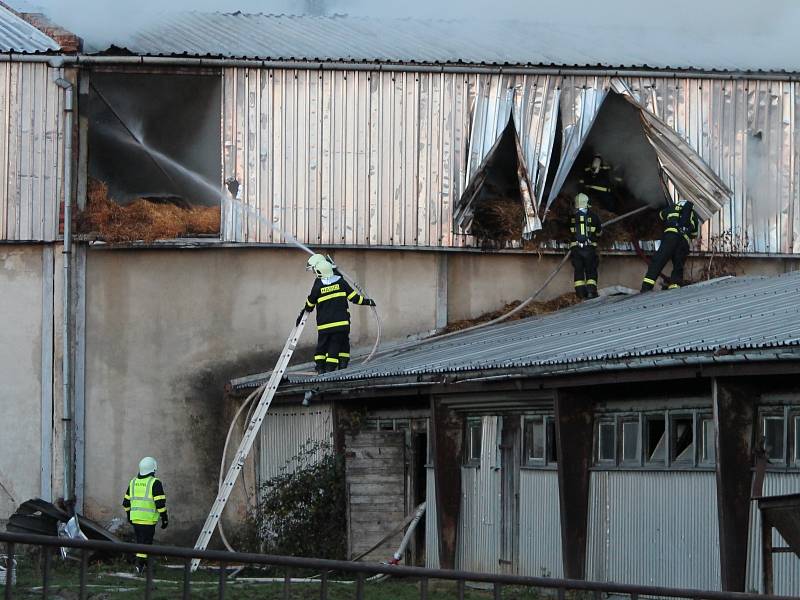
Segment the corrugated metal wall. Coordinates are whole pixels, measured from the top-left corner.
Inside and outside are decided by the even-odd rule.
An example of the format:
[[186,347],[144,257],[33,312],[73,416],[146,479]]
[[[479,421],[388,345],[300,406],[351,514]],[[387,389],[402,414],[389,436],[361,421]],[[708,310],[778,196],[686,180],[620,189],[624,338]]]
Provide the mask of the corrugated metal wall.
[[500,418],[495,416],[482,418],[481,462],[479,467],[462,467],[462,501],[457,563],[460,569],[494,573],[500,572],[499,562],[501,543],[501,482],[500,459],[498,451]]
[[[512,104],[533,189],[538,193],[551,148],[555,106],[561,104],[565,127],[573,123],[587,97],[585,88],[608,85],[608,78],[379,72],[230,69],[224,70],[223,123],[225,176],[236,175],[244,184],[244,200],[249,208],[238,221],[226,217],[223,229],[226,241],[283,241],[273,224],[308,244],[425,247],[461,247],[475,242],[452,227],[453,206],[468,183],[470,169],[475,169],[492,145]],[[675,78],[624,78],[636,96],[680,134],[734,191],[734,200],[708,225],[706,236],[730,229],[749,239],[748,252],[800,252],[800,159],[800,128],[795,125],[800,98],[793,82]]]
[[559,577],[563,575],[561,544],[559,497],[557,471],[553,470],[542,470],[522,469],[520,478],[519,523],[519,575]]
[[[289,461],[298,454],[306,442],[316,442],[332,444],[333,427],[331,405],[315,404],[309,407],[297,406],[281,406],[270,410],[265,417],[260,432],[259,441],[258,480],[261,484],[286,471]],[[321,456],[319,451],[311,456],[312,460]]]
[[425,533],[426,531],[425,555],[425,566],[429,568],[439,568],[438,528],[438,524],[436,508],[435,473],[434,468],[429,466],[427,469],[426,498]]
[[20,63],[2,62],[0,66],[0,240],[31,241],[54,241],[58,235],[59,204],[62,197],[64,149],[63,92],[52,82],[56,72],[43,63]]
[[651,472],[597,471],[591,477],[588,558],[588,575],[592,580],[716,590],[720,589],[719,543],[715,476],[713,472]]
[[[774,593],[781,595],[800,596],[800,560],[793,554],[789,553],[773,554]],[[757,503],[753,502],[751,506],[750,527],[748,550],[748,570],[746,587],[748,591],[754,590],[763,594],[763,589],[761,577],[762,562],[761,557],[761,521]],[[764,482],[764,496],[800,493],[800,473],[767,473]],[[773,546],[786,546],[785,542],[777,532],[773,530]]]

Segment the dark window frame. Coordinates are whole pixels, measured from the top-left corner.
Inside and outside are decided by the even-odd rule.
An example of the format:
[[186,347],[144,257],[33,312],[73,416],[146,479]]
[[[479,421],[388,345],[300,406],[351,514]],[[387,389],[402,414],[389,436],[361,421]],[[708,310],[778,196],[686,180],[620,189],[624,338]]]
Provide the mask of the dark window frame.
[[[521,416],[522,447],[521,460],[521,467],[535,469],[555,469],[558,461],[555,434],[555,419],[553,413],[529,413]],[[533,457],[529,456],[530,444],[528,432],[530,424],[536,422],[541,422],[543,439],[542,442],[542,453],[541,457]]]

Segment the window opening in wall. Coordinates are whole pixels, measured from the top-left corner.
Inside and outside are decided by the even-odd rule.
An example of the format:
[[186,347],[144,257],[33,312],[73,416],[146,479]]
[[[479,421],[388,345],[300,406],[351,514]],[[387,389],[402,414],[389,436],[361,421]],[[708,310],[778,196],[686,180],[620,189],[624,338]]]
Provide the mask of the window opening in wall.
[[546,420],[546,457],[547,463],[552,464],[557,463],[558,459],[556,440],[555,422],[553,417],[548,417]]
[[546,430],[543,416],[525,417],[524,437],[525,457],[527,463],[536,462],[544,463],[545,457],[545,446]]
[[598,426],[598,441],[597,456],[599,462],[614,462],[616,458],[615,448],[616,444],[616,429],[614,421],[601,421]]
[[178,74],[90,72],[88,100],[81,103],[81,115],[88,123],[88,169],[87,206],[78,216],[78,232],[111,243],[204,237],[219,238],[221,215],[221,79],[219,74]]
[[467,419],[466,424],[467,452],[465,453],[468,465],[477,465],[480,463],[481,455],[482,429],[482,419],[479,417],[472,417]]
[[672,462],[690,463],[694,461],[694,442],[693,419],[692,415],[681,415],[671,417],[672,433],[671,431],[672,447],[671,458]]
[[793,438],[794,440],[794,450],[793,455],[795,464],[800,464],[800,417],[797,416],[793,418],[794,434]]
[[785,446],[784,442],[785,436],[785,420],[783,416],[765,416],[763,419],[763,427],[762,431],[764,440],[764,447],[768,458],[770,462],[777,463],[785,461]]
[[714,423],[712,419],[708,418],[701,419],[702,443],[702,452],[700,458],[700,462],[704,464],[714,464],[716,460],[715,433]]
[[624,419],[622,425],[622,462],[626,464],[638,464],[640,460],[640,424],[638,419]]
[[664,416],[648,416],[646,419],[646,461],[652,463],[665,463],[666,453],[666,429]]

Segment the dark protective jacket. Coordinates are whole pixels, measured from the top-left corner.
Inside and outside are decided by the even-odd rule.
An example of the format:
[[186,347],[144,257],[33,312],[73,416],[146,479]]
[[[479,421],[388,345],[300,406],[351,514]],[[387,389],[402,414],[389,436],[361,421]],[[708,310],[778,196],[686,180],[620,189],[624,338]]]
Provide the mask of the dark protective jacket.
[[675,233],[683,236],[687,242],[697,237],[699,233],[699,220],[691,202],[686,202],[680,210],[674,206],[663,209],[659,212],[659,217],[664,223],[664,233]]
[[570,244],[570,248],[574,247],[597,246],[597,237],[602,229],[602,224],[599,217],[594,211],[590,210],[585,211],[575,210],[570,218],[570,230],[573,239]]
[[350,322],[350,316],[348,308],[348,301],[361,306],[367,299],[351,287],[344,278],[335,274],[333,283],[324,283],[320,278],[316,279],[306,301],[306,310],[310,312],[317,308],[317,330],[331,332],[349,330]]
[[596,173],[592,170],[591,166],[586,167],[579,181],[587,193],[591,196],[593,192],[598,192],[602,194],[607,194],[612,191],[612,187],[617,185],[622,182],[622,178],[612,174],[612,168],[604,163]]
[[[134,479],[143,480],[153,477],[154,479],[152,486],[152,499],[154,502],[157,513],[165,522],[167,518],[166,498],[162,483],[159,479],[154,477],[153,472],[145,475],[139,475]],[[127,515],[129,515],[131,508],[131,483],[135,480],[131,480],[124,494],[122,505]]]

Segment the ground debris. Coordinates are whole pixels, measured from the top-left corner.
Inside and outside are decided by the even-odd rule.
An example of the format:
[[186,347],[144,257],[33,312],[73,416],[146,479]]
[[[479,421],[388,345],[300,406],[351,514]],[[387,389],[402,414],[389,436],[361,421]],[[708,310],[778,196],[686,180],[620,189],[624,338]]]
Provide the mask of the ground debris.
[[[570,292],[549,300],[541,302],[533,302],[529,304],[520,311],[507,320],[512,321],[534,316],[551,313],[577,304],[579,300],[574,293]],[[483,314],[473,319],[468,319],[457,321],[449,324],[441,333],[445,333],[462,330],[472,326],[487,322],[499,317],[509,312],[521,304],[521,301],[514,301],[497,310]]]
[[93,178],[88,178],[87,207],[76,216],[78,233],[93,235],[110,244],[138,241],[151,242],[156,240],[203,235],[218,235],[220,230],[220,206],[193,206],[185,203],[181,206],[172,202],[161,202],[140,198],[125,206],[119,204],[109,197],[108,188],[105,183]]

